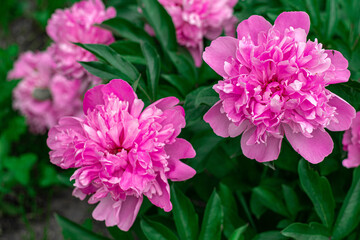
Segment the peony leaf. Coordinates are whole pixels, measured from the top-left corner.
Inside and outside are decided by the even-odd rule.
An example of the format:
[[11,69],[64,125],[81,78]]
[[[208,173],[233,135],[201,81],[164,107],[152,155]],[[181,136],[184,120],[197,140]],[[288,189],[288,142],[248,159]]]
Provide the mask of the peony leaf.
[[292,217],[294,220],[297,214],[300,210],[300,203],[298,197],[296,193],[292,188],[288,186],[283,184],[282,186],[283,194],[287,208]]
[[105,29],[109,30],[114,33],[114,35],[120,36],[133,41],[140,43],[144,41],[146,41],[149,43],[154,44],[154,40],[153,39],[149,34],[145,32],[143,28],[138,27],[128,20],[127,20],[123,18],[117,17],[105,21],[101,24],[99,26]]
[[174,233],[168,228],[162,224],[143,218],[140,223],[141,227],[141,228],[146,237],[150,240],[156,239],[157,240],[176,240],[178,239]]
[[146,61],[141,51],[139,51],[140,47],[140,44],[136,42],[126,40],[122,40],[120,41],[116,41],[109,46],[113,49],[125,59],[133,64],[135,64],[146,65]]
[[221,233],[223,226],[223,213],[221,205],[221,201],[218,195],[214,190],[206,206],[200,234],[199,238],[197,239],[202,240],[206,240],[210,239],[214,240],[221,239]]
[[195,106],[196,108],[200,106],[202,104],[204,104],[211,107],[218,101],[219,101],[219,94],[214,91],[212,87],[213,86],[209,86],[204,88],[197,94],[195,101]]
[[258,198],[262,205],[266,206],[269,209],[277,213],[286,217],[290,216],[281,198],[275,194],[275,193],[268,189],[264,187],[260,186],[253,188],[253,192],[257,198]]
[[142,11],[145,17],[153,29],[163,48],[168,51],[177,51],[177,44],[174,23],[173,25],[172,19],[162,5],[156,0],[139,0]]
[[281,232],[284,236],[293,238],[296,240],[329,240],[329,233],[328,229],[324,226],[318,223],[310,223],[310,225],[308,225],[301,223],[293,223],[286,228]]
[[131,83],[135,81],[135,80],[139,78],[140,74],[136,68],[113,49],[108,46],[99,44],[82,44],[78,43],[75,45],[77,45],[92,53],[101,61],[105,63],[107,63],[121,72],[123,76],[123,80],[125,80]]
[[157,90],[159,81],[160,72],[160,68],[161,64],[159,55],[156,50],[156,49],[152,47],[149,43],[145,42],[141,42],[141,49],[145,58],[147,63],[146,65],[147,69],[146,72],[148,84],[148,87],[150,87],[150,91],[153,99],[156,99]]
[[235,198],[234,197],[232,192],[228,186],[224,184],[220,183],[218,193],[221,200],[221,204],[223,209],[224,215],[224,235],[228,238],[232,235],[234,235],[234,231],[239,227],[244,224],[245,224],[245,221],[240,218],[238,214],[238,210]]
[[107,80],[115,79],[122,78],[120,79],[126,78],[126,74],[125,76],[123,73],[111,66],[100,62],[79,62],[88,72],[102,79]]
[[240,227],[233,232],[229,238],[229,240],[244,240],[245,238],[244,233],[246,230],[248,226],[248,224],[245,225],[241,227]]
[[360,217],[360,204],[359,206],[360,200],[360,166],[354,170],[352,184],[350,189],[348,192],[344,202],[343,203],[338,216],[334,227],[333,236],[334,239],[343,239],[353,231],[359,224],[360,220],[359,215]]
[[105,237],[92,232],[80,225],[71,221],[68,219],[59,215],[55,214],[55,216],[56,220],[62,229],[62,234],[63,232],[64,239],[71,240],[109,240],[109,239]]
[[5,161],[3,161],[4,167],[6,167],[11,173],[18,182],[23,185],[29,185],[30,181],[30,175],[32,168],[36,162],[38,158],[36,154],[30,153],[26,153],[28,154],[24,154],[19,157],[11,157]]
[[181,240],[196,240],[198,236],[199,227],[198,226],[198,216],[195,211],[194,207],[190,200],[179,190],[173,185],[171,189],[171,199],[173,206],[173,213],[176,226],[178,232]]
[[303,158],[299,163],[298,168],[299,176],[302,188],[306,193],[312,202],[315,208],[317,214],[325,226],[331,227],[334,219],[335,202],[332,191],[330,185],[328,181],[325,177],[319,175],[318,173],[311,169]]
[[269,232],[264,232],[259,234],[255,236],[252,240],[287,240],[288,238],[283,236],[280,232],[276,231],[267,231]]

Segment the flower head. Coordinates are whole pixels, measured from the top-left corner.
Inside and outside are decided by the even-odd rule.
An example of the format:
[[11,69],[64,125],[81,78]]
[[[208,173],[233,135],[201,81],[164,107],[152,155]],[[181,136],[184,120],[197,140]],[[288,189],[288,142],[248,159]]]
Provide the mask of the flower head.
[[227,34],[232,35],[233,27],[238,20],[233,15],[233,8],[237,1],[238,0],[193,0],[189,1],[175,0],[158,0],[164,7],[172,18],[175,26],[178,43],[188,48],[194,59],[197,66],[201,66],[201,53],[203,50],[203,38],[205,37],[212,40],[221,35],[224,28]]
[[65,75],[71,78],[87,80],[94,82],[99,82],[99,79],[87,73],[77,61],[94,61],[96,60],[95,56],[80,47],[73,44],[74,43],[93,44],[110,44],[115,40],[110,32],[93,25],[97,23],[101,23],[105,20],[115,17],[116,13],[115,9],[111,7],[106,9],[101,0],[84,0],[74,4],[71,8],[62,10],[57,10],[50,18],[46,29],[49,36],[55,42],[50,48],[59,69],[61,69]]
[[8,78],[13,79],[22,79],[12,93],[14,98],[13,104],[14,108],[19,110],[26,118],[32,132],[37,133],[42,133],[56,124],[61,117],[67,115],[77,115],[81,114],[81,103],[80,80],[75,80],[71,81],[60,75],[55,70],[56,66],[49,52],[40,52],[36,53],[30,52],[26,52],[20,56],[16,62],[13,70],[9,73]]
[[204,120],[210,124],[216,134],[223,137],[234,137],[242,134],[241,147],[245,156],[261,162],[274,160],[278,157],[284,135],[296,151],[307,160],[313,163],[318,163],[331,153],[333,148],[333,141],[324,128],[334,131],[342,131],[348,129],[355,114],[355,109],[342,99],[325,88],[327,85],[348,81],[350,73],[347,69],[348,63],[341,53],[333,50],[325,50],[319,42],[306,40],[310,25],[309,16],[304,12],[284,12],[277,17],[273,26],[261,16],[253,16],[237,25],[238,39],[230,37],[221,37],[212,42],[211,46],[206,49],[203,55],[204,60],[219,74],[224,78],[214,86],[214,90],[219,93],[220,99],[204,116]]
[[51,149],[50,156],[51,162],[63,168],[78,168],[70,179],[75,179],[73,195],[83,199],[90,194],[89,204],[99,203],[92,214],[96,220],[105,220],[107,227],[116,225],[123,230],[128,230],[133,223],[139,210],[144,195],[155,205],[169,212],[172,208],[168,180],[181,181],[194,177],[195,171],[178,159],[191,158],[195,156],[195,152],[190,143],[183,139],[177,137],[181,130],[185,126],[184,111],[181,106],[176,106],[178,100],[173,97],[163,98],[143,109],[144,103],[138,98],[129,84],[122,80],[112,80],[109,84],[96,86],[88,91],[85,96],[83,107],[85,114],[84,118],[65,117],[60,120],[59,124],[50,130],[47,142]]
[[351,128],[346,131],[345,131],[342,142],[344,150],[348,152],[348,156],[346,160],[345,158],[342,163],[343,165],[344,166],[348,168],[352,168],[360,166],[360,112],[357,112],[356,117],[353,121],[351,127]]

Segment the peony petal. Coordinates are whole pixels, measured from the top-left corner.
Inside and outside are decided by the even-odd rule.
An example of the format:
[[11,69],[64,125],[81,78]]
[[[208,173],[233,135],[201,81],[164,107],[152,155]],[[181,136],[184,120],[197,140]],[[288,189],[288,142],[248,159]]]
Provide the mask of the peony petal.
[[274,25],[274,29],[275,29],[281,32],[279,33],[284,33],[285,29],[292,27],[295,29],[297,28],[301,28],[305,30],[306,34],[308,34],[310,27],[310,20],[309,15],[305,12],[284,12],[279,15],[275,21]]
[[224,137],[229,137],[229,126],[231,122],[227,117],[225,113],[221,113],[220,108],[221,110],[222,105],[222,101],[218,101],[213,107],[209,109],[209,111],[205,114],[203,118],[205,122],[209,123],[214,132],[219,136]]
[[331,65],[332,63],[335,67],[335,77],[330,79],[329,84],[333,84],[337,83],[346,82],[349,80],[350,76],[350,71],[346,68],[348,68],[348,62],[340,52],[333,50],[326,50],[325,53],[327,53],[329,58],[331,59]]
[[110,196],[107,197],[102,199],[96,207],[93,212],[92,215],[95,220],[101,221],[105,221],[106,226],[112,226],[117,225],[118,221],[118,219],[115,213],[116,212],[113,207],[114,202],[115,203],[111,198]]
[[292,129],[288,126],[284,126],[285,133],[286,137],[296,152],[297,152],[305,159],[311,163],[316,164],[322,161],[327,156],[332,152],[333,148],[333,143],[332,139],[328,133],[319,129],[315,129],[312,133],[313,138],[307,138],[301,133],[294,133]]
[[192,158],[196,155],[195,151],[190,143],[184,139],[177,138],[175,143],[165,146],[166,153],[170,156],[168,160],[170,170],[167,174],[168,178],[174,181],[183,181],[192,178],[197,172],[192,168],[179,160],[179,159]]
[[102,89],[104,86],[105,85],[100,85],[92,88],[86,92],[84,97],[83,104],[83,110],[85,114],[87,114],[89,108],[91,110],[95,108],[96,105],[103,105],[104,103]]
[[173,107],[179,103],[179,100],[175,97],[165,97],[167,98],[163,98],[153,103],[146,108],[152,108],[150,107],[154,106],[162,110],[163,111],[167,109],[169,109]]
[[158,183],[161,190],[161,193],[157,192],[158,193],[150,195],[146,193],[143,193],[149,198],[150,202],[159,207],[164,209],[164,211],[168,212],[172,210],[172,205],[170,201],[170,188],[165,176],[161,177],[159,175],[156,179],[157,184]]
[[244,155],[250,159],[254,159],[259,162],[265,162],[275,160],[278,158],[280,152],[281,146],[282,138],[277,138],[270,136],[268,136],[266,143],[262,143],[250,145],[246,145],[249,139],[253,134],[255,130],[255,128],[251,128],[251,129],[245,131],[242,136],[241,141],[241,147]]
[[336,118],[338,122],[332,121],[330,123],[327,127],[329,130],[334,131],[343,131],[349,129],[351,125],[352,121],[355,117],[356,116],[356,112],[354,108],[348,103],[337,95],[333,94],[333,97],[329,100],[328,104],[331,106],[336,107],[336,111],[337,113]]
[[272,26],[266,19],[261,16],[255,15],[253,15],[239,24],[237,28],[238,39],[242,39],[243,37],[247,38],[249,36],[255,45],[257,45],[258,41],[258,34],[261,32],[267,32]]
[[128,196],[127,196],[125,201],[122,202],[120,211],[119,212],[118,216],[119,222],[117,225],[122,231],[128,231],[133,224],[140,209],[143,199],[142,197]]
[[354,168],[360,166],[360,149],[358,145],[357,144],[355,145],[349,145],[348,148],[348,158],[343,160],[342,164],[343,164],[344,167],[349,168]]
[[115,80],[111,80],[108,84],[104,85],[103,89],[102,90],[103,94],[106,96],[110,95],[112,93],[116,95],[120,100],[129,102],[129,108],[131,109],[132,104],[135,99],[137,99],[137,96],[131,86],[126,81],[119,79],[113,79]]
[[203,58],[206,63],[216,72],[220,75],[224,77],[227,76],[227,75],[224,69],[224,64],[226,60],[230,57],[236,57],[236,53],[237,45],[239,40],[231,37],[220,37],[213,41],[212,41],[210,46],[206,48],[204,53],[203,54]]
[[241,124],[238,125],[240,126],[236,126],[234,123],[230,123],[229,128],[229,133],[230,137],[236,137],[238,136],[245,131],[250,124],[248,120],[244,120]]

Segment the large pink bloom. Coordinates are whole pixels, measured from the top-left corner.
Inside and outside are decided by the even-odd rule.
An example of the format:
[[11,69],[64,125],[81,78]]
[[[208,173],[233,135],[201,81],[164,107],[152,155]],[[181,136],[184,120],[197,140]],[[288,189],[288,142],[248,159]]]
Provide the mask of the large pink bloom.
[[16,62],[13,70],[8,75],[8,79],[22,79],[14,90],[13,95],[14,98],[13,103],[14,108],[19,110],[25,116],[30,128],[33,133],[42,133],[56,124],[61,117],[67,115],[81,115],[81,97],[80,86],[81,84],[79,80],[74,80],[70,81],[63,76],[56,73],[55,69],[57,65],[53,62],[51,54],[44,52],[35,53],[31,52],[26,52],[20,56]]
[[93,82],[99,82],[99,79],[89,74],[77,61],[96,61],[95,56],[80,47],[77,46],[71,43],[96,44],[111,44],[114,40],[112,33],[108,31],[95,26],[94,24],[101,23],[105,20],[115,17],[116,13],[115,9],[111,7],[105,10],[105,7],[101,0],[84,0],[74,4],[71,8],[62,10],[57,10],[50,18],[46,29],[48,34],[55,43],[50,47],[58,68],[62,70],[65,75],[71,78],[78,79],[89,80]]
[[140,208],[144,195],[155,205],[169,212],[172,208],[170,197],[168,179],[175,181],[184,181],[194,176],[195,170],[181,162],[180,159],[195,157],[195,152],[190,143],[183,139],[177,137],[185,125],[184,112],[182,106],[176,106],[178,99],[171,97],[161,99],[147,107],[143,110],[144,104],[136,95],[130,85],[122,80],[112,80],[109,84],[96,86],[88,91],[85,95],[83,108],[85,114],[84,118],[65,117],[60,120],[59,124],[49,131],[48,146],[53,150],[49,153],[51,162],[63,168],[78,168],[71,179],[75,179],[75,189],[73,194],[83,200],[87,194],[92,196],[88,199],[90,204],[99,202],[92,215],[97,220],[105,220],[107,227],[116,225],[121,229],[127,231],[133,223]]
[[347,69],[348,63],[341,53],[333,50],[324,50],[321,44],[306,39],[310,26],[309,16],[304,12],[284,12],[278,16],[273,26],[261,16],[252,16],[239,24],[237,29],[238,39],[230,37],[221,37],[212,42],[211,46],[206,49],[203,55],[204,60],[224,79],[214,86],[214,90],[219,93],[220,99],[204,116],[204,120],[210,124],[216,134],[223,137],[234,137],[242,134],[241,147],[245,156],[261,162],[274,160],[278,158],[284,135],[296,151],[311,163],[318,163],[331,153],[333,148],[333,141],[324,128],[334,131],[342,131],[348,129],[355,114],[355,109],[342,99],[324,88],[330,84],[348,81],[350,73]]
[[348,158],[343,160],[343,166],[344,166],[348,168],[352,168],[360,166],[360,112],[357,112],[356,117],[353,121],[351,127],[351,128],[346,131],[345,132],[343,138],[343,142],[342,140],[344,150],[348,152]]
[[172,18],[176,29],[178,43],[188,48],[194,59],[196,65],[200,66],[202,61],[201,58],[201,54],[203,50],[203,38],[205,37],[212,40],[221,35],[224,28],[228,35],[233,35],[233,28],[237,20],[233,15],[233,8],[238,0],[193,0],[189,1],[183,0],[158,0],[164,7]]

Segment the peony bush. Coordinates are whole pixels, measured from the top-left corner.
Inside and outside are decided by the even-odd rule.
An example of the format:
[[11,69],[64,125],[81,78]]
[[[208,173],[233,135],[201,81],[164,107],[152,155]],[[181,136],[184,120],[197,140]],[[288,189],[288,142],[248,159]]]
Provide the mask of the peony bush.
[[[9,204],[20,206],[22,213],[37,208],[29,206],[46,197],[46,206],[50,206],[61,189],[71,189],[72,196],[89,203],[89,218],[85,223],[75,221],[74,213],[55,212],[55,217],[65,239],[174,239],[187,240],[228,239],[249,240],[276,239],[344,239],[355,240],[360,238],[360,164],[359,151],[360,67],[359,20],[355,1],[323,1],[321,6],[315,1],[278,2],[223,0],[155,0],[121,1],[81,0],[51,13],[44,29],[50,39],[45,50],[23,52],[15,62],[5,65],[0,90],[0,125],[4,130],[0,134],[0,216],[10,217]],[[89,227],[94,220],[101,229],[100,233]],[[14,58],[14,52],[0,52],[5,58]]]

